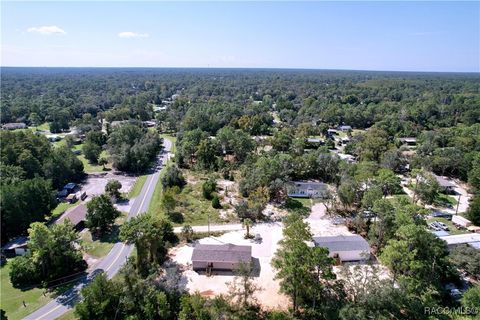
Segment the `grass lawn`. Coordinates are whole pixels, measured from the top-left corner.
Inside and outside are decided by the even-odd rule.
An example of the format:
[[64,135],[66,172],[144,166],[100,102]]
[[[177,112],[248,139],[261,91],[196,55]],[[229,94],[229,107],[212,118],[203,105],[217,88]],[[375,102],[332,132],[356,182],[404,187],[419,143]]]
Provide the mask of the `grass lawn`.
[[49,134],[50,130],[49,123],[46,122],[42,124],[37,126],[30,126],[29,129],[31,129],[33,132],[41,130],[43,131],[47,131]]
[[59,216],[68,209],[77,205],[78,205],[78,202],[76,203],[60,202],[57,206],[52,212],[52,218]]
[[431,218],[427,219],[427,223],[430,223],[436,221],[441,222],[446,224],[449,229],[450,230],[446,231],[452,235],[461,234],[471,233],[467,230],[460,230],[455,227],[451,221],[445,218],[437,217],[433,217],[435,218]]
[[296,212],[301,214],[305,216],[309,215],[311,211],[311,203],[309,207],[305,205],[306,201],[305,200],[309,201],[311,199],[299,198],[294,198],[288,197],[286,202],[283,206],[283,208],[290,212]]
[[73,308],[72,310],[70,310],[61,316],[55,319],[60,320],[72,320],[79,319],[75,316]]
[[[53,298],[48,294],[44,297],[42,288],[33,288],[29,290],[22,291],[21,289],[14,288],[10,282],[9,273],[10,268],[8,263],[0,269],[0,278],[1,292],[0,297],[1,309],[5,310],[7,316],[9,320],[21,319],[45,304]],[[23,301],[25,301],[26,307],[23,306]]]
[[61,147],[66,146],[66,141],[64,139],[54,142],[52,142],[52,145],[56,147]]
[[[103,166],[95,164],[91,164],[84,156],[83,154],[77,156],[79,160],[83,163],[84,167],[84,171],[87,173],[93,173],[104,172],[103,167]],[[108,154],[104,149],[100,155],[100,158],[104,157],[108,159]],[[112,166],[110,162],[105,166],[106,170],[106,171],[111,170]]]
[[[213,208],[211,205],[211,201],[203,198],[202,191],[202,184],[207,178],[200,174],[195,173],[196,183],[188,183],[176,197],[176,206],[174,216],[179,219],[171,219],[173,224],[178,226],[179,225],[187,224],[194,225],[206,225],[210,216],[210,223],[221,222],[218,210]],[[164,215],[165,212],[161,204],[161,200],[163,189],[160,178],[158,183],[155,189],[149,209],[149,213],[160,215]],[[194,174],[187,170],[183,170],[184,175]],[[161,177],[162,177],[165,171],[162,171]]]
[[295,198],[295,200],[301,203],[304,207],[308,208],[312,209],[311,208],[313,204],[313,199],[307,198]]
[[82,245],[85,252],[90,255],[98,258],[106,255],[113,247],[115,243],[119,241],[119,228],[125,221],[128,213],[123,213],[120,217],[116,219],[115,224],[110,232],[103,235],[97,239],[93,239],[89,229],[81,233]]
[[448,206],[449,205],[453,206],[457,205],[458,202],[454,195],[452,196],[440,193],[435,202],[436,205],[444,206]]
[[143,175],[138,177],[133,187],[130,191],[127,196],[128,199],[131,199],[138,196],[140,193],[146,181],[148,175]]

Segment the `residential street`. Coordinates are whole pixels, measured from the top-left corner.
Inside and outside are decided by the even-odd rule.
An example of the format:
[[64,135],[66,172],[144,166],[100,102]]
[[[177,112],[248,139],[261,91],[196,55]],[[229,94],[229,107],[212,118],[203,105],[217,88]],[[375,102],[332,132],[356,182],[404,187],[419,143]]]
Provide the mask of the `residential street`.
[[[126,261],[126,260],[133,250],[133,246],[118,242],[114,246],[107,256],[104,257],[93,270],[88,273],[84,278],[79,280],[79,284],[74,287],[26,317],[25,319],[39,320],[42,319],[53,319],[57,318],[71,309],[78,301],[81,288],[87,284],[100,272],[104,271],[109,279],[113,277],[120,269]],[[148,210],[160,173],[168,159],[172,146],[172,142],[164,138],[164,149],[158,158],[159,163],[148,177],[138,197],[136,197],[128,215],[129,219]]]

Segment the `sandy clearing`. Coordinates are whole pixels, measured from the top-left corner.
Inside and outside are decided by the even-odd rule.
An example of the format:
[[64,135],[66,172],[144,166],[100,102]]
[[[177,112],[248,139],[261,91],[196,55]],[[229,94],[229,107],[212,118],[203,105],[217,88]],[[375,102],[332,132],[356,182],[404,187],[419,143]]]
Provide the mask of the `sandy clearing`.
[[85,182],[81,184],[81,192],[86,192],[89,197],[102,194],[105,192],[105,187],[109,180],[118,180],[122,185],[120,192],[124,193],[128,193],[136,182],[137,177],[135,176],[117,173],[112,173],[108,173],[94,174],[89,174]]
[[312,207],[310,216],[306,219],[304,221],[308,222],[310,226],[312,234],[315,236],[324,236],[347,235],[352,235],[352,233],[348,231],[347,227],[344,225],[334,225],[331,220],[326,214],[326,209],[324,203],[315,203]]
[[[199,240],[199,243],[208,244],[216,244],[231,243],[239,245],[248,245],[252,246],[252,255],[254,259],[254,265],[260,268],[260,272],[254,280],[261,289],[256,295],[257,299],[265,309],[286,309],[290,304],[289,298],[279,292],[280,287],[278,280],[274,280],[275,272],[270,264],[273,257],[278,247],[278,242],[282,237],[282,225],[279,223],[264,223],[256,225],[252,228],[252,233],[259,233],[264,240],[260,243],[254,243],[250,240],[244,239],[244,231],[235,231],[229,232],[219,237],[210,237]],[[170,255],[173,261],[184,266],[185,270],[183,274],[187,280],[186,288],[191,293],[197,291],[207,296],[210,296],[228,293],[228,284],[234,280],[234,274],[226,274],[211,276],[210,277],[193,271],[191,267],[191,257],[193,250],[193,245],[185,245],[171,250]]]

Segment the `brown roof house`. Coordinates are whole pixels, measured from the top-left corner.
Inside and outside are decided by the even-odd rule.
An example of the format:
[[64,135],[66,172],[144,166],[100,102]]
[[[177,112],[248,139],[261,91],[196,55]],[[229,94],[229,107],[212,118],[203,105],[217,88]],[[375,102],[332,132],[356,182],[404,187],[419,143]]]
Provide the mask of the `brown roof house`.
[[193,250],[192,259],[193,270],[204,271],[219,270],[232,271],[238,268],[241,263],[245,263],[247,264],[252,262],[252,246],[245,246],[230,244],[215,245],[197,244]]
[[68,219],[74,226],[76,230],[80,230],[84,228],[85,221],[86,219],[87,209],[85,205],[81,204],[77,206],[66,211],[60,218],[55,221],[55,224],[63,223],[64,221]]

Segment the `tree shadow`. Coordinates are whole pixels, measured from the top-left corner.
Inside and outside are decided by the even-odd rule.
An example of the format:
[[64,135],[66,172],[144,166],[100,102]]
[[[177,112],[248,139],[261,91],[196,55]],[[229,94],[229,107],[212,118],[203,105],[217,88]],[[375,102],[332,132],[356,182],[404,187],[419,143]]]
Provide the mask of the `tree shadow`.
[[113,225],[112,225],[110,229],[100,234],[94,233],[92,233],[92,240],[95,241],[99,240],[98,241],[106,243],[116,243],[120,241],[119,236],[120,230],[120,226],[115,224]]

